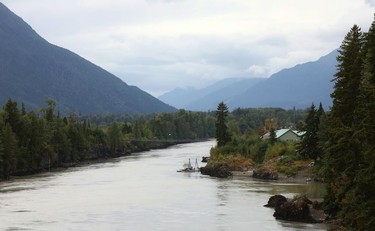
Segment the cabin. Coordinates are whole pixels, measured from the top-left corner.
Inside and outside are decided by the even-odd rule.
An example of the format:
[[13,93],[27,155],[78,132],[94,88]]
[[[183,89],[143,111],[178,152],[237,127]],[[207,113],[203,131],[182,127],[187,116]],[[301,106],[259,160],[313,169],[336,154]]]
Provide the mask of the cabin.
[[[303,138],[302,137],[305,133],[304,131],[300,132],[295,130],[289,129],[281,129],[275,131],[276,137],[277,140],[284,141],[295,141],[293,142],[299,141]],[[270,135],[270,133],[268,132],[261,138],[265,139],[269,139]]]

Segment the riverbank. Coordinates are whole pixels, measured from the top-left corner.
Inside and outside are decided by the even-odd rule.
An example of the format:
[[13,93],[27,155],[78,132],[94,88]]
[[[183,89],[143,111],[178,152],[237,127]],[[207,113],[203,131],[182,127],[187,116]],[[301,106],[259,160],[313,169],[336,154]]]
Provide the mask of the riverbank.
[[202,174],[220,178],[233,177],[251,177],[264,180],[275,180],[292,183],[303,183],[316,181],[321,182],[314,171],[312,162],[308,160],[297,160],[285,163],[282,158],[274,158],[269,160],[264,163],[256,165],[252,160],[240,155],[220,155],[210,159],[205,167],[200,169]]
[[[269,180],[277,182],[290,183],[300,183],[298,184],[305,183],[314,182],[314,176],[315,175],[304,172],[305,171],[298,172],[293,176],[287,176],[286,174],[278,173],[278,178],[276,179],[262,178],[253,177],[254,171],[252,168],[251,170],[243,171],[229,171],[228,176],[229,178],[229,176],[237,178],[249,178],[261,180],[265,180],[269,181]],[[213,174],[212,173],[212,177],[215,177],[224,178],[217,175]],[[210,174],[206,174],[202,173],[204,175],[208,175]],[[322,182],[317,182],[320,183]]]
[[[168,148],[175,145],[189,143],[203,142],[209,139],[196,139],[198,140],[180,141],[163,142],[157,141],[138,141],[134,143],[124,150],[119,150],[111,154],[102,150],[91,150],[91,153],[87,155],[89,158],[80,161],[64,163],[56,163],[50,166],[46,166],[45,168],[37,169],[30,171],[19,171],[14,173],[10,175],[9,179],[0,179],[0,182],[10,180],[21,177],[30,176],[37,174],[48,172],[57,172],[65,170],[69,168],[79,167],[92,164],[100,163],[107,160],[131,155],[136,153],[153,150],[163,149]],[[136,143],[140,144],[142,145],[137,145]],[[91,158],[90,156],[95,156]]]

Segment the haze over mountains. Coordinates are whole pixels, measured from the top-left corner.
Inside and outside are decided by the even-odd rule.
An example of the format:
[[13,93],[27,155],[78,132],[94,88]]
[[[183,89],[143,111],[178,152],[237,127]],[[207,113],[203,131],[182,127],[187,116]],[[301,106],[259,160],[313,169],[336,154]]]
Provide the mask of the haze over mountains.
[[261,78],[248,79],[244,78],[229,78],[217,82],[207,87],[201,89],[189,88],[177,88],[170,92],[166,93],[159,97],[159,99],[177,108],[182,108],[190,110],[201,111],[213,110],[217,108],[218,102],[227,101],[239,94],[245,92],[249,88],[254,85],[266,79]]
[[215,110],[219,102],[224,101],[230,109],[256,107],[279,107],[287,109],[295,108],[308,108],[313,102],[316,106],[321,102],[326,109],[333,104],[330,95],[333,89],[333,84],[331,81],[336,71],[336,65],[337,49],[327,55],[320,58],[319,60],[298,65],[292,68],[286,69],[274,74],[270,78],[264,79],[229,79],[226,81],[222,81],[203,89],[176,89],[159,97],[163,101],[178,108],[182,108],[190,110],[199,111]]
[[134,86],[130,86],[112,74],[68,50],[51,44],[38,35],[30,26],[1,3],[0,4],[0,103],[2,106],[8,98],[24,103],[27,109],[38,109],[45,106],[45,99],[55,99],[57,103],[57,110],[62,113],[76,112],[86,114],[150,113],[155,112],[171,112],[177,109],[164,103],[147,93]]

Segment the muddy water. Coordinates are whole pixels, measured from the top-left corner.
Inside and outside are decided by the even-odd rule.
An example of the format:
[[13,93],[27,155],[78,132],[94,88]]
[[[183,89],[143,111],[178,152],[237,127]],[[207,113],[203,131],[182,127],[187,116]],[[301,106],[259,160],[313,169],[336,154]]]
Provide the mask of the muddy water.
[[176,171],[190,158],[194,164],[195,159],[208,154],[209,149],[216,143],[210,141],[198,143],[177,145],[167,149],[144,152],[106,162],[79,167],[60,172],[42,174],[35,176],[0,183],[0,230],[130,230],[134,231],[167,230],[204,230],[208,231],[275,230],[325,230],[324,225],[315,224],[311,225],[278,221],[273,218],[273,210],[263,207],[270,195],[281,193],[287,196],[292,196],[298,193],[306,193],[313,197],[319,196],[321,192],[321,186],[312,184],[286,184],[274,182],[265,182],[248,179],[238,178],[226,180],[213,178],[195,173],[177,173]]

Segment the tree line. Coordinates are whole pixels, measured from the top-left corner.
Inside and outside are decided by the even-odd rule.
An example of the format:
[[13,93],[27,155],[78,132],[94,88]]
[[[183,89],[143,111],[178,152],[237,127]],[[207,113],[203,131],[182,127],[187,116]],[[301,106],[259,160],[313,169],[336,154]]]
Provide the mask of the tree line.
[[29,174],[47,170],[51,168],[70,166],[86,160],[121,156],[132,152],[167,146],[171,144],[208,138],[214,136],[214,118],[207,113],[189,112],[181,110],[176,113],[162,113],[143,120],[133,120],[129,122],[112,122],[102,126],[92,125],[88,119],[83,119],[74,114],[67,115],[63,117],[55,113],[56,102],[52,100],[46,100],[47,106],[38,112],[32,111],[27,112],[23,105],[19,106],[15,101],[9,99],[0,111],[0,179],[9,179],[10,175]]
[[[132,152],[167,146],[172,144],[210,138],[215,138],[216,124],[215,112],[192,112],[184,110],[180,110],[174,113],[147,114],[137,115],[100,115],[84,116],[72,114],[62,116],[55,110],[57,102],[50,100],[46,100],[46,107],[36,111],[27,111],[23,105],[9,99],[0,110],[0,179],[8,179],[12,175],[32,174],[52,168],[70,166],[86,160],[115,157],[128,154]],[[283,124],[290,124],[296,120],[302,120],[307,110],[287,110],[276,108],[242,109],[238,108],[229,114],[229,124],[230,129],[246,130],[252,128],[262,127],[266,117],[273,121],[279,121]]]

